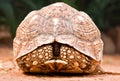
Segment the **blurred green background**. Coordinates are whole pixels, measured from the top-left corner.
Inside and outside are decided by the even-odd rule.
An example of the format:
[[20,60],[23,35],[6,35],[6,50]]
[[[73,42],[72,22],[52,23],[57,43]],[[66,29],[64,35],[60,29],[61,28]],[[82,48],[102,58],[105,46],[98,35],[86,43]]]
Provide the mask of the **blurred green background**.
[[[101,32],[107,34],[104,36],[109,35],[110,39],[113,39],[110,41],[113,41],[113,44],[120,46],[120,45],[116,44],[116,41],[120,41],[118,40],[117,40],[120,36],[117,36],[117,34],[113,34],[113,33],[117,33],[116,31],[116,29],[120,30],[119,28],[120,26],[120,0],[0,0],[0,25],[3,25],[8,26],[9,31],[10,30],[12,38],[14,38],[15,34],[17,28],[20,23],[29,12],[33,10],[41,9],[43,7],[48,5],[52,3],[59,2],[64,2],[77,9],[78,10],[86,12],[93,20],[98,27],[101,31]],[[115,29],[115,30],[112,34],[111,32],[112,32],[111,30]],[[114,38],[115,35],[117,38]],[[114,46],[117,48],[119,47]],[[110,31],[110,32],[108,31],[109,29]],[[119,30],[118,34],[119,32],[120,32]],[[1,27],[3,26],[0,26]],[[4,30],[4,27],[3,28]]]
[[100,30],[104,30],[109,28],[115,25],[118,25],[120,22],[120,0],[0,0],[0,24],[4,24],[2,23],[9,25],[10,27],[11,32],[13,37],[15,36],[15,32],[17,27],[18,27],[19,24],[27,14],[31,11],[36,9],[40,9],[45,6],[55,2],[62,1],[60,2],[64,2],[70,5],[78,10],[80,10],[84,11],[92,17],[92,18],[96,24],[99,28]]

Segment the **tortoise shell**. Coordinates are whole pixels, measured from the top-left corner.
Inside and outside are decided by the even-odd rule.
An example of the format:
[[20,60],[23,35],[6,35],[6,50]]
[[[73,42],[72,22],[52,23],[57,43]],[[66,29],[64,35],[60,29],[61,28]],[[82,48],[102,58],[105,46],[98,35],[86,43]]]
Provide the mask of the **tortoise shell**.
[[17,62],[20,68],[21,69],[25,72],[33,72],[46,73],[53,72],[82,73],[90,73],[95,71],[98,66],[99,66],[102,59],[103,51],[103,43],[101,39],[101,35],[100,32],[97,27],[92,20],[86,13],[82,11],[78,11],[75,9],[64,3],[60,2],[58,2],[45,7],[39,10],[36,10],[29,13],[21,23],[17,29],[16,33],[16,37],[14,38],[13,47],[14,55]]

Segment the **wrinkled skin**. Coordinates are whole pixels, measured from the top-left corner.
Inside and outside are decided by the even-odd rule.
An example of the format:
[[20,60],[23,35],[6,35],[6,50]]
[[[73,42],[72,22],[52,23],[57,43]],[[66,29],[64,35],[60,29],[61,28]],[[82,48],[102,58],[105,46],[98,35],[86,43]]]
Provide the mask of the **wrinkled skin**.
[[98,62],[87,56],[86,56],[83,54],[79,52],[73,48],[67,45],[65,45],[57,43],[53,43],[53,44],[44,45],[40,47],[39,47],[33,51],[17,59],[18,64],[21,69],[25,72],[29,72],[46,73],[54,72],[71,73],[89,73],[94,72],[94,71],[99,64],[99,62]]

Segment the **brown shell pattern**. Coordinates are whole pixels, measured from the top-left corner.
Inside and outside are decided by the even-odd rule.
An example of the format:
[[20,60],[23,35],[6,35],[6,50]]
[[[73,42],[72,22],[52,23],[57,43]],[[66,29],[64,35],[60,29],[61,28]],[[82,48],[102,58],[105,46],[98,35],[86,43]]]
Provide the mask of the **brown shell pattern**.
[[84,12],[80,11],[78,11],[64,3],[60,2],[58,3],[56,3],[43,8],[42,9],[33,11],[29,13],[19,26],[17,30],[15,39],[14,40],[13,47],[15,58],[18,58],[29,53],[38,47],[43,45],[51,43],[55,41],[60,43],[69,45],[82,53],[98,61],[102,60],[103,48],[103,43],[101,39],[101,35],[100,32],[89,16]]

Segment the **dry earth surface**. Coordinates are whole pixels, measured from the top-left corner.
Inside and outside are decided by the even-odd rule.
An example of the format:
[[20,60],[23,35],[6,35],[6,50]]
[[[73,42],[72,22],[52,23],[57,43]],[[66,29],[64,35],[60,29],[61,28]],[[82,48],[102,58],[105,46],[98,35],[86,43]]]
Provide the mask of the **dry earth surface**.
[[106,74],[98,74],[82,75],[69,75],[71,74],[67,75],[68,74],[64,75],[56,75],[54,74],[48,75],[36,74],[38,75],[30,74],[32,75],[28,74],[25,74],[21,72],[22,71],[15,69],[11,69],[14,68],[13,62],[12,64],[13,58],[12,47],[7,45],[4,45],[4,43],[0,43],[0,81],[120,81],[120,54],[116,54],[112,55],[104,54],[103,58],[103,62],[102,65],[105,71],[109,72],[113,72],[114,73]]

